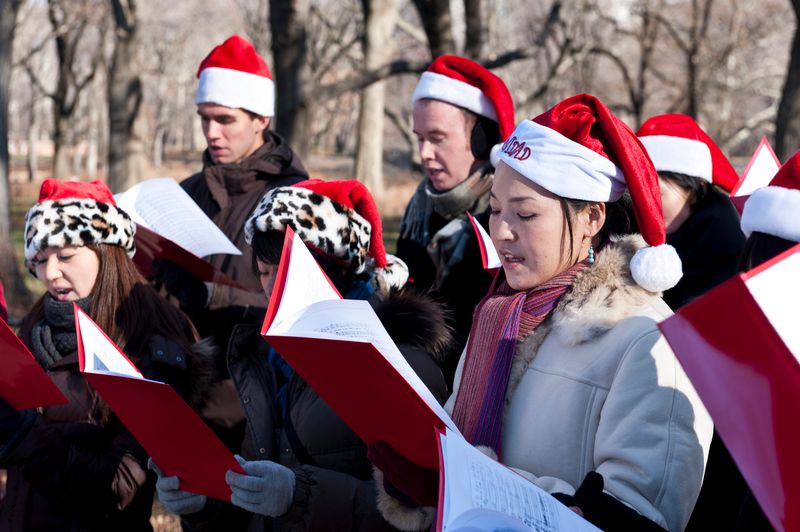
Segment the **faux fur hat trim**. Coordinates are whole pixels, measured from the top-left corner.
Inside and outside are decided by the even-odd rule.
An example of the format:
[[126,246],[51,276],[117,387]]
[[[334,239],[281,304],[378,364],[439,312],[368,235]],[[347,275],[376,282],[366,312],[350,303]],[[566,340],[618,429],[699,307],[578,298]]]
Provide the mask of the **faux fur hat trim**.
[[357,274],[365,270],[370,245],[371,229],[370,223],[354,210],[340,204],[323,195],[301,187],[279,187],[272,190],[259,201],[251,216],[245,223],[245,240],[250,244],[256,232],[265,232],[271,230],[284,232],[287,226],[292,228],[295,232],[306,244],[327,256],[352,266]]
[[396,499],[387,493],[384,488],[383,475],[382,471],[373,466],[373,475],[376,487],[377,503],[378,510],[387,522],[399,530],[408,531],[428,530],[432,525],[436,515],[436,509],[433,507],[419,507],[411,508],[402,504]]
[[553,328],[560,339],[569,345],[576,345],[593,339],[613,328],[618,322],[634,313],[639,308],[660,299],[661,294],[648,291],[635,282],[630,271],[630,259],[640,249],[647,246],[640,235],[630,235],[609,243],[597,253],[595,264],[578,275],[573,285],[559,303],[552,316]]
[[27,212],[25,226],[25,259],[32,260],[38,252],[49,247],[61,248],[69,245],[80,246],[92,244],[103,244],[116,245],[124,248],[131,257],[135,252],[135,224],[127,213],[111,203],[100,202],[93,199],[59,199],[37,203]]

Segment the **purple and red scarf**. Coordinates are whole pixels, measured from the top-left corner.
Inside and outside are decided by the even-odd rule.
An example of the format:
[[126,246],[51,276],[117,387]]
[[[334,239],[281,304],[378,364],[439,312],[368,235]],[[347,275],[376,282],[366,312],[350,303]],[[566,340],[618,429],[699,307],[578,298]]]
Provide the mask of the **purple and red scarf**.
[[500,457],[504,402],[517,343],[535,329],[552,311],[560,299],[573,284],[577,275],[587,267],[586,262],[580,262],[569,269],[527,292],[516,291],[509,287],[501,273],[485,298],[477,305],[471,329],[460,385],[453,412],[453,420],[470,444],[490,446]]

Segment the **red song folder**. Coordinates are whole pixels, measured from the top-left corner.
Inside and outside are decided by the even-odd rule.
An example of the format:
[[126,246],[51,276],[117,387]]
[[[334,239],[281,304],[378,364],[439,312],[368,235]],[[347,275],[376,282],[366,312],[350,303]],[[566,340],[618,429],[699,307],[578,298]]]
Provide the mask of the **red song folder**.
[[136,250],[133,260],[141,273],[146,277],[151,277],[153,273],[153,261],[159,259],[172,261],[201,281],[228,285],[238,288],[242,288],[242,286],[206,261],[190,252],[171,240],[142,225],[137,225],[135,238]]
[[483,268],[491,273],[502,267],[502,265],[498,254],[489,235],[477,220],[468,212],[467,215],[472,225],[477,237],[482,260]]
[[796,246],[752,271],[734,277],[683,308],[659,325],[712,417],[717,430],[772,525],[779,530],[800,530],[800,430],[798,408],[800,404],[800,328],[797,318],[800,301],[800,246]]
[[325,401],[365,443],[386,442],[411,461],[433,470],[439,468],[435,428],[457,430],[452,421],[405,359],[388,334],[368,302],[342,299],[304,244],[291,229],[287,229],[282,256],[262,332],[267,340],[291,366]]
[[754,191],[768,185],[779,169],[781,165],[780,161],[772,149],[766,137],[763,137],[756,149],[742,174],[740,179],[730,193],[730,198],[737,210],[741,214],[743,210],[745,202]]
[[4,320],[0,320],[0,351],[2,355],[0,359],[0,397],[17,410],[23,410],[43,406],[49,406],[59,404],[66,404],[68,400],[51,380],[27,348],[11,329]]
[[231,493],[223,475],[229,470],[245,473],[231,453],[202,420],[169,385],[146,379],[119,349],[85,313],[75,306],[75,318],[78,343],[80,369],[86,379],[99,394],[166,475],[180,477],[180,489],[229,501]]

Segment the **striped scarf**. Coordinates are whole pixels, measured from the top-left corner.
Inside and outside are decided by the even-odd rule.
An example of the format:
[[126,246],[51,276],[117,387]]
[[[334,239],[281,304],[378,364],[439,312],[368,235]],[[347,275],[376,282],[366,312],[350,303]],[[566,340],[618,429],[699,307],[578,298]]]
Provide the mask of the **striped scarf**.
[[543,322],[573,283],[577,275],[587,267],[586,262],[581,262],[546,282],[526,292],[513,291],[500,274],[490,291],[477,306],[471,330],[461,381],[453,412],[453,419],[470,444],[490,446],[500,457],[503,406],[515,351],[517,343]]

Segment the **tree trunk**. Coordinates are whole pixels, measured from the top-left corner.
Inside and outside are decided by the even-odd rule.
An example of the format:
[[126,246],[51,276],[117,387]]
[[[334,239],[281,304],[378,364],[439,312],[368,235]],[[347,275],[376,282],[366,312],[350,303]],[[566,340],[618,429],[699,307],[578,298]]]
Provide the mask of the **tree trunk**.
[[53,110],[53,177],[60,180],[67,180],[70,176],[70,163],[68,154],[66,149],[67,139],[67,131],[69,124],[70,116],[64,114],[59,105],[54,101],[52,106]]
[[26,288],[17,264],[17,258],[12,233],[11,210],[10,169],[8,145],[9,128],[8,113],[12,64],[12,51],[17,15],[22,0],[0,0],[0,279],[5,285],[11,310],[18,314],[25,311],[32,301],[32,296]]
[[108,155],[108,182],[110,190],[117,192],[125,190],[143,179],[145,160],[145,150],[144,141],[140,134],[140,111],[143,97],[142,86],[137,64],[138,30],[136,15],[136,0],[110,0],[115,22],[115,45],[108,77],[108,106],[109,128]]
[[[365,183],[376,197],[382,197],[384,191],[383,166],[384,113],[385,101],[385,81],[380,81],[362,90],[358,132],[358,141],[355,170],[356,178]],[[364,43],[365,66],[367,70],[381,66],[390,58],[393,49],[392,36],[399,12],[399,0],[362,0],[365,20]]]
[[311,106],[306,95],[306,89],[308,85],[307,44],[306,26],[310,7],[310,0],[270,0],[270,26],[272,35],[273,75],[276,89],[275,93],[276,97],[275,129],[302,158],[308,154],[310,146],[310,121],[312,114]]
[[26,161],[28,180],[31,183],[35,183],[37,178],[38,156],[37,152],[38,130],[38,124],[36,110],[37,105],[35,99],[32,99],[29,110],[28,125],[28,149]]
[[486,14],[483,9],[484,0],[464,0],[466,30],[464,55],[478,61],[482,57],[487,34],[487,19]]
[[797,23],[795,30],[789,63],[785,82],[777,113],[775,139],[776,155],[784,162],[800,145],[800,26],[800,1],[792,1]]
[[419,14],[429,42],[429,47],[432,58],[445,54],[450,54],[455,53],[455,44],[452,32],[452,21],[449,0],[414,0],[414,4]]

